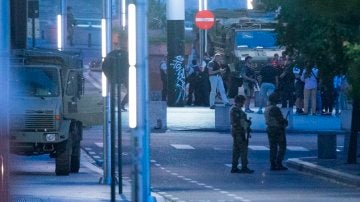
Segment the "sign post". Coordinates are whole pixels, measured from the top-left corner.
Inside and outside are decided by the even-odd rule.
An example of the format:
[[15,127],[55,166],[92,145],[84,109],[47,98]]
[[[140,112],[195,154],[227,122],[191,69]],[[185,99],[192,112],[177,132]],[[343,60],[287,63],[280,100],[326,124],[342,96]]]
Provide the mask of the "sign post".
[[200,61],[203,61],[204,53],[204,49],[206,53],[207,51],[207,30],[211,28],[214,25],[215,21],[214,15],[211,11],[207,10],[201,10],[196,13],[195,20],[195,25],[199,28],[200,44],[199,51],[200,49]]
[[198,28],[203,30],[207,30],[211,28],[214,25],[215,21],[214,15],[211,11],[207,10],[203,10],[198,12],[197,11],[195,18],[195,23]]

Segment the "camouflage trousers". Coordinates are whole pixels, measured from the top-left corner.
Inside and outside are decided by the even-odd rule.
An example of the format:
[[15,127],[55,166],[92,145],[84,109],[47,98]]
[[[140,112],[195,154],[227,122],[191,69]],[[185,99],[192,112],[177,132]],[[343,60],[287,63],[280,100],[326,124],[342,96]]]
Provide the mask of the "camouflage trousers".
[[239,160],[239,158],[241,158],[241,162],[242,168],[246,168],[248,163],[248,146],[249,140],[244,138],[245,134],[232,134],[233,138],[232,160],[232,167],[233,169],[237,168]]
[[275,166],[273,167],[279,166],[281,165],[285,155],[286,151],[286,139],[285,130],[284,128],[274,127],[270,127],[272,128],[267,128],[267,132],[268,136],[270,151],[270,160],[271,166]]

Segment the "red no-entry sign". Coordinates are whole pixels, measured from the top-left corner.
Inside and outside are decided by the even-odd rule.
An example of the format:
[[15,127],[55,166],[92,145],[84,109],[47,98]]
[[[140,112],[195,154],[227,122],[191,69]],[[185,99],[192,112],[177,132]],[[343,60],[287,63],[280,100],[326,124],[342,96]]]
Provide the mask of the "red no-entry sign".
[[202,10],[202,11],[197,12],[195,18],[195,22],[196,26],[200,29],[206,30],[211,28],[214,24],[215,20],[214,18],[214,14],[210,11],[206,10]]

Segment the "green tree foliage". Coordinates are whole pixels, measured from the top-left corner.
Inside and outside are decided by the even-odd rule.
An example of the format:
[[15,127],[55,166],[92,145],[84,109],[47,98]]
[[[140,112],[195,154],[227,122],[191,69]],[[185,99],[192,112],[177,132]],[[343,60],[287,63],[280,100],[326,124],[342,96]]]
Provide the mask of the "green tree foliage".
[[331,0],[262,0],[265,10],[281,8],[280,13],[278,16],[278,25],[276,29],[277,37],[277,43],[285,47],[288,53],[293,56],[298,60],[314,61],[320,69],[325,80],[331,78],[340,71],[346,72],[348,67],[352,65],[353,58],[347,56],[347,49],[344,44],[348,43],[353,44],[360,42],[360,0],[347,0],[345,1]]
[[152,29],[165,29],[166,25],[166,4],[159,0],[150,0],[148,4],[149,5],[148,14],[148,20],[149,28]]
[[352,85],[351,93],[354,98],[359,99],[360,99],[360,44],[356,44],[352,45],[353,44],[347,44],[346,47],[347,50],[346,53],[347,58],[352,62],[349,65],[349,70],[348,68],[349,74],[350,82]]

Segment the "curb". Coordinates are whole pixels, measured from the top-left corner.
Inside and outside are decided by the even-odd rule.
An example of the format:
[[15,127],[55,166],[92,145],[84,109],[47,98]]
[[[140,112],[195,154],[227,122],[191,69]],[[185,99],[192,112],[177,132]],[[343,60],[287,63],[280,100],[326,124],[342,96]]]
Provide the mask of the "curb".
[[[98,164],[99,162],[95,159],[85,150],[81,148],[81,153],[83,156],[84,157],[88,159],[90,159],[94,162],[85,161],[87,162],[82,162],[82,164],[92,171],[97,173],[101,175],[103,174],[103,170],[92,164],[94,163]],[[169,200],[167,200],[161,195],[155,192],[151,192],[151,196],[154,202],[166,202]],[[128,201],[125,195],[126,194],[122,194],[120,201]],[[129,184],[131,183],[127,181],[123,184],[127,184],[124,186],[132,186]]]
[[300,171],[325,178],[329,180],[331,180],[342,183],[358,187],[360,187],[360,177],[358,176],[345,173],[332,169],[323,167],[309,162],[304,161],[298,158],[291,158],[286,161],[286,163],[288,167],[296,169]]
[[[308,130],[293,129],[290,129],[286,130],[287,135],[288,134],[310,134],[327,133],[335,133],[340,135],[341,134],[347,134],[348,132],[344,130],[312,130],[314,131]],[[229,129],[225,129],[207,128],[172,128],[168,126],[168,130],[171,131],[180,131],[207,132],[219,132],[226,133],[230,132],[230,126]],[[252,133],[267,133],[266,129],[252,129]]]

